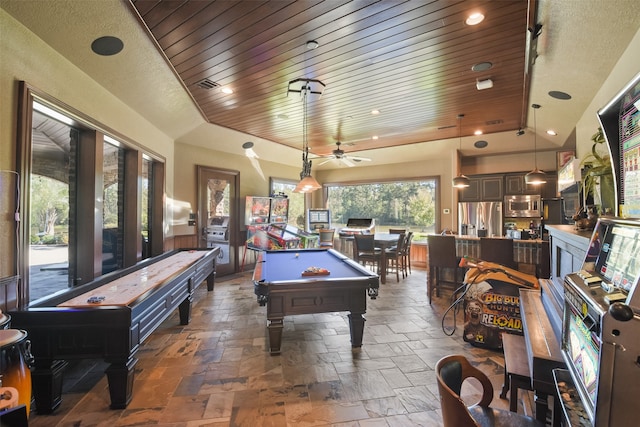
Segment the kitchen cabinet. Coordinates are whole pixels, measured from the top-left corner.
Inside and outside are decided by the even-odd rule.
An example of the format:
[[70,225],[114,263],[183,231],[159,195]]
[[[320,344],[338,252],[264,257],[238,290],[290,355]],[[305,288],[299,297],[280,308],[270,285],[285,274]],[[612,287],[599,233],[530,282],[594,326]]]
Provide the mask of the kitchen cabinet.
[[460,190],[459,201],[464,202],[493,201],[502,201],[504,195],[503,186],[503,179],[502,175],[479,175],[477,176],[469,177],[470,181],[470,186]]
[[518,195],[522,194],[529,195],[535,195],[540,194],[540,190],[539,186],[537,186],[526,184],[525,177],[526,173],[520,173],[516,174],[509,174],[505,175],[505,195]]
[[542,198],[554,198],[559,197],[557,190],[557,176],[552,176],[549,174],[547,174],[546,183],[540,188],[541,194],[540,192]]
[[525,179],[525,173],[506,174],[504,178],[505,182],[505,195],[518,195],[522,194],[527,195],[541,195],[542,198],[553,198],[557,197],[557,178],[554,171],[546,174],[546,183],[538,186],[526,184]]

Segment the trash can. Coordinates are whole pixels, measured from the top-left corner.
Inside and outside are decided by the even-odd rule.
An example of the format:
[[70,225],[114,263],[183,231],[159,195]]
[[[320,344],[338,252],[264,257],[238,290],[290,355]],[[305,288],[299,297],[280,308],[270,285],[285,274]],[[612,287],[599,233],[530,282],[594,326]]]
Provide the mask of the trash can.
[[523,335],[519,301],[519,288],[537,289],[539,285],[536,276],[526,274],[499,264],[465,257],[461,262],[460,266],[469,268],[465,275],[465,293],[463,301],[464,313],[464,323],[463,340],[475,346],[492,349],[502,349],[502,333],[507,332]]

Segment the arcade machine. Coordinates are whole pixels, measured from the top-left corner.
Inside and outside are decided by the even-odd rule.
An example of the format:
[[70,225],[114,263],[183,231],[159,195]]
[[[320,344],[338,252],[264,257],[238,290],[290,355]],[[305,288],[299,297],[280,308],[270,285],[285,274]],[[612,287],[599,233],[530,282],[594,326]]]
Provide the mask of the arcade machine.
[[282,228],[274,229],[272,225],[285,225],[288,218],[288,205],[289,201],[287,197],[269,197],[247,196],[245,208],[245,222],[247,229],[247,237],[245,247],[245,255],[246,249],[259,250],[294,249],[299,246],[299,239],[294,236],[285,235]]
[[313,233],[307,232],[297,227],[293,226],[289,224],[273,224],[269,226],[269,230],[284,237],[285,236],[290,236],[299,239],[299,248],[304,249],[317,248],[319,245],[319,235]]
[[318,230],[323,229],[331,229],[331,224],[330,211],[327,209],[310,209],[307,211],[306,222],[307,220],[306,228],[307,232],[314,233],[318,233]]
[[475,346],[493,349],[499,349],[503,348],[502,333],[509,333],[523,335],[520,313],[519,294],[520,288],[535,289],[539,288],[538,280],[535,276],[518,271],[499,264],[467,257],[463,257],[460,262],[460,267],[468,268],[464,278],[465,288],[461,295],[455,300],[454,305],[462,301],[464,312],[464,322],[463,340]]
[[569,426],[591,426],[596,427],[637,425],[640,415],[638,400],[640,393],[640,256],[640,220],[601,218],[594,229],[586,257],[580,271],[567,275],[564,284],[564,307],[561,352],[567,366],[566,370],[554,369],[557,392],[561,400],[565,424]]

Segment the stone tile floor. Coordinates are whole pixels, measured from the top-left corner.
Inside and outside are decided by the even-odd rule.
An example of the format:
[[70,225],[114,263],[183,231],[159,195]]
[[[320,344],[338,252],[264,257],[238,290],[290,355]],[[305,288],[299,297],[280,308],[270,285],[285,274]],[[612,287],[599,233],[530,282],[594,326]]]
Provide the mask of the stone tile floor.
[[[448,306],[449,294],[440,295],[429,307],[426,295],[426,271],[413,268],[413,274],[398,283],[391,274],[387,283],[381,286],[378,299],[368,301],[363,347],[351,350],[347,313],[332,313],[286,317],[281,356],[271,356],[266,349],[266,308],[256,304],[250,272],[217,279],[214,292],[206,292],[206,286],[200,286],[195,297],[191,324],[179,326],[177,313],[169,317],[146,341],[139,351],[132,401],[125,410],[110,410],[104,361],[84,361],[71,367],[65,375],[65,391],[62,405],[51,415],[31,414],[30,426],[139,426],[150,425],[180,427],[203,426],[438,426],[442,424],[434,367],[441,357],[455,353],[464,354],[492,379],[495,396],[492,406],[507,410],[509,402],[498,398],[503,379],[503,358],[500,352],[476,348],[462,341],[462,313],[458,313],[458,328],[451,337],[444,333],[441,324],[442,316]],[[462,392],[471,399],[475,394],[472,386]],[[453,319],[450,312],[445,322],[451,326]]]

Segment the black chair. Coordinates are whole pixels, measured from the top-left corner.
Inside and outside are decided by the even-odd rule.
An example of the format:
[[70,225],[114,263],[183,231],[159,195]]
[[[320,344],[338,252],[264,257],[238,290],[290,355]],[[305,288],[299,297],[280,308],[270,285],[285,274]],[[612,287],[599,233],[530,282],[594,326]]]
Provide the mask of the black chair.
[[354,234],[353,246],[354,260],[363,265],[371,264],[376,273],[380,271],[380,264],[382,257],[382,249],[375,247],[374,235]]
[[[441,284],[451,284],[456,289],[463,284],[465,269],[459,267],[460,259],[456,254],[456,244],[454,235],[427,235],[428,245],[428,260],[429,269],[427,277],[427,291],[430,305],[434,289],[438,297]],[[453,270],[453,280],[447,278],[442,275],[445,269]]]
[[387,262],[387,271],[394,270],[396,274],[397,282],[399,282],[399,276],[401,272],[404,279],[406,276],[406,268],[404,259],[406,240],[404,233],[399,233],[398,241],[397,245],[387,249],[385,253]]
[[[462,355],[449,355],[439,360],[435,366],[444,427],[487,427],[492,426],[499,427],[503,426],[516,427],[543,427],[543,423],[533,418],[505,410],[495,409],[490,407],[494,394],[492,383],[484,373],[470,364],[468,360]],[[468,407],[461,397],[461,393],[464,381],[469,378],[475,378],[482,386],[480,400],[475,404]]]
[[413,237],[413,232],[408,232],[405,237],[404,257],[404,261],[405,269],[407,270],[407,274],[411,274],[411,245]]
[[512,269],[517,269],[517,265],[514,260],[513,251],[513,240],[506,238],[498,238],[480,237],[480,257],[482,260],[496,263]]

